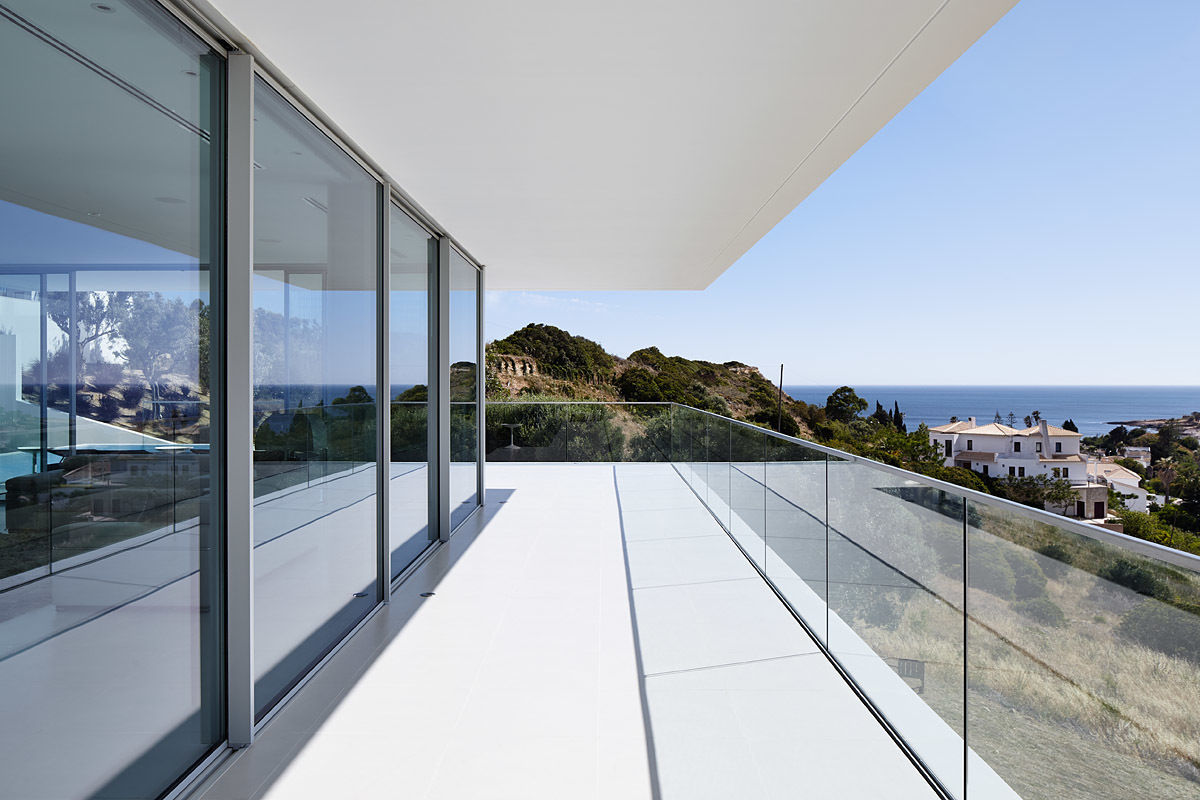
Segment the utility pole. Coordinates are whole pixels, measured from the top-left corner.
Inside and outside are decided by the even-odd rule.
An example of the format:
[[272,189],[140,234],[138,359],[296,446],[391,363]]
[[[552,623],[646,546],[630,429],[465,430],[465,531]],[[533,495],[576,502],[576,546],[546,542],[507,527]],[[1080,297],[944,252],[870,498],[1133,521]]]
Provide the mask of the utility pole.
[[782,398],[783,390],[782,392],[784,369],[784,365],[782,363],[780,369],[780,374],[778,392],[778,408],[777,431],[778,432],[782,433]]

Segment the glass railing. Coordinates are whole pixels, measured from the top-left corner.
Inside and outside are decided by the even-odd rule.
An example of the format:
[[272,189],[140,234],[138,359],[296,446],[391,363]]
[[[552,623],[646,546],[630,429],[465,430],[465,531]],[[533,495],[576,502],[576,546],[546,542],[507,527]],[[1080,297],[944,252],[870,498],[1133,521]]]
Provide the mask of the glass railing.
[[[183,443],[113,426],[102,427],[85,420],[88,439],[70,445],[65,434],[52,429],[47,446],[24,445],[8,454],[0,499],[0,589],[45,577],[56,570],[100,558],[153,538],[194,528],[210,505],[211,476],[209,443]],[[374,403],[355,403],[266,412],[257,419],[254,442],[254,493],[258,502],[372,468],[375,458]],[[415,416],[423,412],[405,409],[400,413]],[[0,435],[12,430],[0,425]]]
[[280,492],[298,487],[308,487],[332,477],[342,476],[374,467],[376,459],[376,407],[374,403],[336,403],[326,406],[315,406],[284,410],[262,411],[257,414],[254,437],[254,494],[257,499],[276,496]]
[[41,578],[57,569],[108,555],[128,543],[193,528],[209,503],[211,483],[209,445],[205,443],[179,444],[117,428],[115,437],[102,442],[96,437],[70,445],[52,440],[45,446],[22,448],[21,459],[12,459],[0,487],[0,590]]
[[675,406],[670,416],[671,461],[680,474],[937,783],[955,798],[1196,798],[1200,786],[1200,558],[694,409]]
[[1200,558],[696,409],[673,404],[488,402],[486,458],[495,462],[668,461],[936,783],[952,798],[1195,798],[1200,791]]
[[671,460],[671,404],[663,403],[559,402],[489,402],[486,406],[486,459],[490,462],[667,462]]

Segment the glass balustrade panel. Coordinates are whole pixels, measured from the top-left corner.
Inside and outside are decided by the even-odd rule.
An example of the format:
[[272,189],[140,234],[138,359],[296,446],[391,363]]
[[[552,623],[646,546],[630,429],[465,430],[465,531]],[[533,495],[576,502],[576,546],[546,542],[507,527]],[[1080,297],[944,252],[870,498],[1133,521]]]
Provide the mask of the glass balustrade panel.
[[1200,795],[1200,617],[1200,572],[1133,552],[1005,507],[972,501],[969,507],[968,743],[971,750],[968,792],[972,798],[1011,797],[1013,792],[1026,800],[1075,797],[1115,800],[1133,797],[1192,798]]
[[963,797],[964,725],[964,497],[870,463],[831,459],[828,463],[828,648],[924,763],[956,797]]

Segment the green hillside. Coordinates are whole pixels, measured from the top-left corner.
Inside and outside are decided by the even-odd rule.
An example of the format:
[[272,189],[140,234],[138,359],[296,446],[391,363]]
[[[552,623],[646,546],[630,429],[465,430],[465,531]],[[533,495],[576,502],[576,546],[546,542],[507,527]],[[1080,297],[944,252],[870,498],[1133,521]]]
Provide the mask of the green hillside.
[[[623,358],[608,354],[599,344],[550,325],[531,324],[487,346],[487,395],[489,400],[552,399],[663,402],[672,401],[773,428],[780,422],[778,389],[755,368],[739,362],[717,363],[664,355],[655,347],[642,348]],[[812,437],[809,421],[820,417],[820,409],[784,395],[781,431],[790,435]]]

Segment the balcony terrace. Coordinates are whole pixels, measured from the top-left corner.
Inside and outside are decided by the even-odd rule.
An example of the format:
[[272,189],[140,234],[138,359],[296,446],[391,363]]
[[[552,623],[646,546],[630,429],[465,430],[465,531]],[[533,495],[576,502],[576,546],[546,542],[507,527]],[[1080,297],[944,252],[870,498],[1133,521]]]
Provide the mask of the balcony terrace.
[[398,586],[392,596],[261,731],[255,745],[236,756],[198,794],[205,799],[369,796],[385,774],[387,785],[412,797],[654,797],[658,798],[844,796],[1031,798],[1145,796],[1190,798],[1197,784],[1196,629],[1187,603],[1200,585],[1191,557],[691,409],[668,405],[489,404],[488,503]]
[[400,796],[440,798],[637,797],[791,797],[799,785],[819,796],[937,796],[671,464],[491,464],[487,506],[424,563],[356,634],[199,796],[211,800],[239,798],[368,797],[382,778]]

